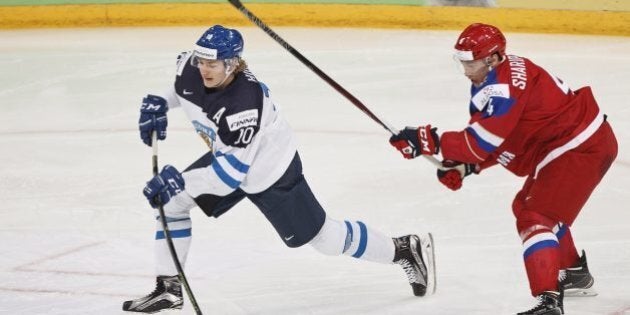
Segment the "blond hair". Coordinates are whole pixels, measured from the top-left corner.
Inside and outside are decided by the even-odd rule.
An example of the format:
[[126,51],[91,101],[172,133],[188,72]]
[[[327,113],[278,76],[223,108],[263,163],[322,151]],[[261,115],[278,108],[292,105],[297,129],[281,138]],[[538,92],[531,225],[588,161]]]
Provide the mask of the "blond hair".
[[238,58],[238,63],[239,63],[237,67],[236,68],[233,73],[235,74],[239,73],[243,71],[247,68],[247,63],[244,59]]

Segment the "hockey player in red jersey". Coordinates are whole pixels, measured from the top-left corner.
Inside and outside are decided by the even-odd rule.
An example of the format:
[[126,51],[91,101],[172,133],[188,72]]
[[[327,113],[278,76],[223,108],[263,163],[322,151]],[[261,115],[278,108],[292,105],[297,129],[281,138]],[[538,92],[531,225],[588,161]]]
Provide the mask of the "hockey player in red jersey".
[[595,295],[592,286],[594,281],[588,270],[584,251],[579,255],[573,242],[570,227],[591,194],[611,165],[617,154],[617,143],[611,127],[599,107],[589,86],[573,91],[562,81],[526,58],[506,54],[506,39],[499,29],[490,25],[476,23],[467,27],[456,40],[454,57],[472,83],[469,107],[471,118],[463,130],[443,132],[440,136],[430,125],[404,129],[389,140],[407,159],[422,155],[442,154],[444,166],[457,167],[461,170],[437,171],[441,183],[453,190],[460,189],[464,177],[478,173],[498,163],[517,176],[527,176],[525,183],[514,199],[512,209],[516,219],[516,227],[523,243],[523,256],[532,295],[537,297],[539,301],[535,308],[518,314],[563,314],[563,295]]

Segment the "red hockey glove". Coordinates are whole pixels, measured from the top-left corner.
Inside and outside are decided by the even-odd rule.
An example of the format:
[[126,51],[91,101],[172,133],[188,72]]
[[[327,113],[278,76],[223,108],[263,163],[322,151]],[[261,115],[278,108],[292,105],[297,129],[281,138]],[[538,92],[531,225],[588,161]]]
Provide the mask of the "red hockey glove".
[[421,126],[417,128],[411,127],[407,127],[396,135],[393,135],[389,140],[390,144],[402,153],[403,157],[407,159],[411,159],[423,154],[427,155],[431,155],[439,153],[439,137],[436,132],[437,128],[431,128],[431,124],[426,126]]
[[[479,169],[479,165],[475,164],[462,164],[462,163],[450,160],[444,160],[442,163],[443,166],[453,168],[449,170],[444,171],[439,169],[437,171],[437,176],[439,181],[448,188],[454,191],[458,190],[462,187],[463,179],[467,176],[471,174],[478,174],[480,170]],[[463,173],[459,171],[462,169]],[[459,166],[464,166],[462,167],[457,167]]]

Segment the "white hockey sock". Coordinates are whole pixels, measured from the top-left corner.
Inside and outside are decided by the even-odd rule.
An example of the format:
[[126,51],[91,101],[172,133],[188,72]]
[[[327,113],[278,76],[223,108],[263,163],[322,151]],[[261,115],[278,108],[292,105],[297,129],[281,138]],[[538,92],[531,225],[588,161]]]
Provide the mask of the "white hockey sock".
[[[171,218],[167,217],[167,222],[171,237],[182,268],[184,268],[191,241],[191,220],[189,217],[179,218]],[[162,227],[161,220],[157,217],[156,228],[155,259],[156,275],[165,275],[170,276],[179,274],[173,262],[167,242],[165,238],[164,232]]]
[[389,264],[393,261],[395,251],[395,247],[392,238],[388,237],[377,231],[368,227],[360,221],[347,221],[341,222],[327,217],[323,227],[315,238],[309,242],[315,249],[327,255],[338,255],[342,254],[365,260]]

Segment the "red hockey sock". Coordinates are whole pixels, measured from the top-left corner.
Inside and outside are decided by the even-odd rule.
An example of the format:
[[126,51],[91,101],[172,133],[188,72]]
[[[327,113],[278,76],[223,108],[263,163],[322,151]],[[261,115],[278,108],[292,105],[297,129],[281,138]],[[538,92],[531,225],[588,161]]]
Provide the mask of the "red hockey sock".
[[558,291],[559,255],[559,245],[555,234],[550,229],[546,228],[532,233],[523,241],[524,252],[523,256],[532,294],[534,297],[545,291]]
[[568,268],[573,267],[577,264],[579,260],[579,256],[573,240],[569,226],[565,224],[561,223],[554,227],[554,231],[557,237],[559,244],[559,253],[560,269],[564,269]]

